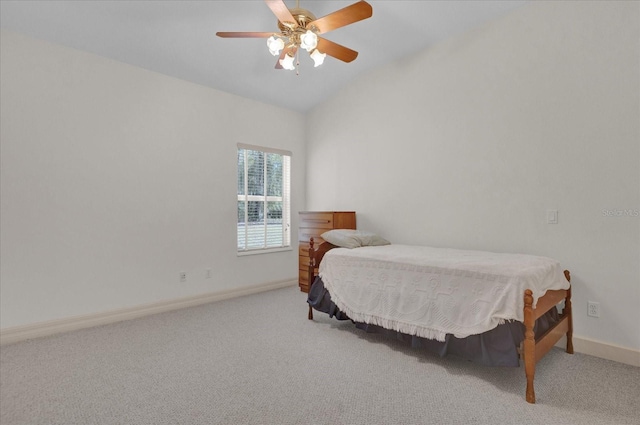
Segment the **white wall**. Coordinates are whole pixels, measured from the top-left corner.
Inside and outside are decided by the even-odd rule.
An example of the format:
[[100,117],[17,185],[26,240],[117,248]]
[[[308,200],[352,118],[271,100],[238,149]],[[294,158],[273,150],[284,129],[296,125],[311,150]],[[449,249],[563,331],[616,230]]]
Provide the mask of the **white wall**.
[[[297,250],[265,255],[236,257],[236,142],[263,145],[292,151],[292,207],[294,223],[304,204],[304,141],[298,136],[304,132],[304,116],[89,54],[2,31],[1,39],[0,76],[1,104],[1,238],[0,314],[2,328],[106,311],[251,285],[297,278]],[[286,134],[270,124],[286,114],[290,128]],[[178,283],[178,272],[187,271],[188,283]],[[205,279],[205,268],[213,268],[213,279]]]
[[[640,343],[640,216],[606,217],[602,210],[640,210],[640,33],[639,28],[640,2],[568,2],[534,2],[502,19],[375,72],[351,84],[342,94],[316,108],[307,116],[307,209],[354,209],[357,213],[359,228],[376,231],[393,242],[526,253],[554,257],[573,273],[575,335],[638,350]],[[587,300],[600,302],[601,316],[598,320],[586,315]],[[546,209],[559,210],[559,224],[546,224]]]
[[[305,116],[88,54],[5,32],[0,36],[0,323],[2,328],[105,311],[250,285],[296,278],[296,251],[238,258],[235,251],[235,180],[236,142],[260,144],[293,151],[293,242],[296,238],[296,212],[303,209],[356,209],[359,227],[377,231],[394,242],[530,253],[555,257],[573,272],[576,335],[636,349],[640,348],[640,217],[606,217],[602,210],[640,210],[640,57],[639,2],[535,2],[507,17],[359,79],[340,94]],[[269,124],[284,113],[292,127],[288,137]],[[601,302],[601,319],[586,317],[586,300]],[[545,224],[546,209],[559,209],[559,225]],[[178,284],[178,271],[187,271],[189,283]],[[206,267],[215,270],[213,279],[203,279]],[[306,130],[307,146],[299,136]],[[305,161],[309,169],[305,184]]]

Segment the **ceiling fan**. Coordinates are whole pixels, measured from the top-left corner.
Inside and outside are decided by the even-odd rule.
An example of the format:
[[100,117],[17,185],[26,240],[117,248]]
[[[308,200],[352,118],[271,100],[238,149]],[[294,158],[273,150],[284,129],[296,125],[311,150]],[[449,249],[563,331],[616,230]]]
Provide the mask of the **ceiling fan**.
[[283,0],[265,0],[265,2],[278,19],[279,32],[216,32],[217,36],[225,38],[267,38],[267,45],[271,54],[279,57],[274,68],[292,70],[297,69],[298,50],[303,49],[309,52],[315,67],[321,65],[327,55],[345,62],[350,62],[357,58],[358,52],[319,36],[319,35],[371,17],[373,12],[370,4],[365,1],[360,1],[318,19],[308,10],[299,8],[299,0],[296,1],[296,8],[288,9]]

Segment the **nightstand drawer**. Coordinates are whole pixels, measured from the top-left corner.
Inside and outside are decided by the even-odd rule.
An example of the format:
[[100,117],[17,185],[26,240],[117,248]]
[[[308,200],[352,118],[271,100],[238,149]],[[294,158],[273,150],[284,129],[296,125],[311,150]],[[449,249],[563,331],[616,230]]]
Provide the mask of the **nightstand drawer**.
[[309,244],[310,237],[314,237],[314,245],[316,246],[325,241],[320,237],[320,235],[332,229],[310,228],[300,228],[298,233],[299,239],[301,243]]
[[334,214],[330,212],[314,212],[310,213],[300,213],[300,219],[299,228],[311,228],[330,229],[334,229],[333,224]]
[[308,272],[309,266],[309,257],[299,256],[299,271],[304,271],[305,273]]
[[308,286],[308,271],[299,270],[299,282],[302,283],[306,283]]

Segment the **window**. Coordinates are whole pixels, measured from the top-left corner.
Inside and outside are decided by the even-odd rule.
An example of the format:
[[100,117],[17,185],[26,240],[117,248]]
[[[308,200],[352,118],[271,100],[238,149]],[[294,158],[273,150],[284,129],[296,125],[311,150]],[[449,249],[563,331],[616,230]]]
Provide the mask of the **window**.
[[239,253],[253,252],[290,247],[290,163],[291,153],[286,151],[239,144],[237,154],[238,167],[237,186],[237,249]]

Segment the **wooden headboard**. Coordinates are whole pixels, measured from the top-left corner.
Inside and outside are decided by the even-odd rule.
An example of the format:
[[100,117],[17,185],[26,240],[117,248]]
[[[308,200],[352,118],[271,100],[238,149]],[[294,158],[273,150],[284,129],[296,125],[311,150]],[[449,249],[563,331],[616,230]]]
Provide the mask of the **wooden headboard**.
[[[318,244],[317,250],[314,245],[314,239],[315,238],[311,237],[309,243],[309,261],[308,274],[309,290],[314,282],[315,278],[318,274],[318,267],[324,256],[328,251],[334,248],[337,248],[337,246],[325,241],[319,245]],[[308,312],[308,319],[313,321],[313,309],[309,303]]]
[[318,273],[318,267],[324,256],[328,251],[334,248],[337,248],[337,246],[325,241],[319,245],[315,249],[314,243],[314,239],[315,238],[311,237],[309,243],[309,266],[308,270],[309,276],[309,286],[312,285]]

